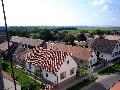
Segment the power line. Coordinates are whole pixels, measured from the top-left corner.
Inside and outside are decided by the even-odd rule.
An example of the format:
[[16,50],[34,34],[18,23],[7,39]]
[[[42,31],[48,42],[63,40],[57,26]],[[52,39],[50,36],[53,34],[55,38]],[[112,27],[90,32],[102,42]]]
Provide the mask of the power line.
[[7,40],[8,44],[7,42],[8,46],[8,57],[10,58],[8,58],[11,64],[12,74],[13,79],[15,88],[15,90],[18,90],[16,88],[16,84],[15,79],[13,67],[13,63],[11,55],[10,50],[9,38],[7,26],[6,18],[4,6],[3,0],[1,0],[2,4],[3,11],[5,24],[5,29]]

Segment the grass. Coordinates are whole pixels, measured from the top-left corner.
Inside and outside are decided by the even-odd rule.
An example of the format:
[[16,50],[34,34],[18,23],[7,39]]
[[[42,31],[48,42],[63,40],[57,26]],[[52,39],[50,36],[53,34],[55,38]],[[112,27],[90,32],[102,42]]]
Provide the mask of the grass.
[[72,87],[66,90],[79,90],[85,86],[89,84],[97,79],[97,77],[93,77],[93,76],[90,78],[86,79]]
[[[29,76],[26,74],[20,68],[15,68],[15,67],[13,68],[14,70],[15,77],[16,79],[22,85],[23,90],[26,90],[25,88],[27,88],[30,85],[30,83],[35,84],[35,86],[36,88],[32,90],[39,90],[40,87],[40,84],[36,82],[35,82],[36,81],[30,78]],[[2,67],[4,71],[7,72],[7,73],[12,74],[12,70],[11,70],[10,63],[6,61],[4,61],[2,62]],[[35,82],[35,83],[34,82]]]
[[98,74],[103,75],[109,75],[116,72],[120,72],[120,64],[117,64],[113,65],[113,66],[108,68],[104,70],[99,72]]

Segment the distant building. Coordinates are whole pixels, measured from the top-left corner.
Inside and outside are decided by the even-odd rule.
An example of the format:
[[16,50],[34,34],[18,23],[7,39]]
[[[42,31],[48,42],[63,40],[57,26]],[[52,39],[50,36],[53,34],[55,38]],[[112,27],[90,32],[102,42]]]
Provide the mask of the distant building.
[[6,35],[0,35],[0,43],[4,42],[5,40],[6,42]]
[[77,65],[76,63],[71,56],[71,54],[70,56],[67,52],[57,51],[50,49],[45,49],[38,47],[37,46],[34,50],[27,54],[26,59],[27,60],[26,67],[27,71],[31,72],[35,72],[35,67],[39,67],[42,71],[41,73],[42,73],[43,78],[53,83],[58,84],[70,78],[75,76],[76,75],[76,71]]
[[93,64],[97,63],[97,57],[94,51],[90,48],[85,48],[78,46],[67,45],[63,44],[55,43],[48,43],[47,45],[47,49],[59,50],[65,52],[70,53],[70,54],[79,65],[82,66],[89,67],[91,65],[95,65]]
[[35,39],[23,37],[16,36],[12,36],[10,40],[10,42],[14,43],[15,44],[21,45],[23,47],[27,49],[31,49],[35,47],[36,46],[46,47],[46,44],[44,40],[39,39]]
[[29,51],[31,50],[36,46],[40,46],[44,48],[46,48],[46,44],[44,40],[38,39],[34,39],[23,37],[16,36],[12,36],[10,40],[11,43],[13,43],[14,49],[11,51],[13,51],[12,54],[12,58],[14,62],[14,64],[20,64],[22,61],[23,60],[25,59],[24,54]]
[[[4,59],[8,59],[8,42],[6,41],[0,44],[1,55]],[[11,52],[12,54],[13,44],[12,42],[11,42],[9,43]]]
[[97,57],[101,58],[105,60],[112,60],[117,58],[120,57],[120,37],[115,35],[106,35],[104,38],[100,39],[99,38],[95,39],[95,40],[91,47],[92,47],[92,48],[95,52],[97,55]]

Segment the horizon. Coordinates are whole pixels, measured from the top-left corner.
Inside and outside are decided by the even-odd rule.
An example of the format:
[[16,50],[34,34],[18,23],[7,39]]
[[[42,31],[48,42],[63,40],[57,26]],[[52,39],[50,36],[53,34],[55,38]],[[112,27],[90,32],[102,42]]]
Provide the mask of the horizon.
[[[4,0],[6,14],[7,22],[8,26],[96,26],[100,27],[103,26],[119,27],[120,25],[120,19],[119,21],[120,15],[120,6],[119,8],[120,3],[119,0],[79,0],[57,0],[58,1],[54,0],[23,0],[12,0],[10,1]],[[2,7],[0,7],[0,26],[4,26],[4,20],[2,11]]]

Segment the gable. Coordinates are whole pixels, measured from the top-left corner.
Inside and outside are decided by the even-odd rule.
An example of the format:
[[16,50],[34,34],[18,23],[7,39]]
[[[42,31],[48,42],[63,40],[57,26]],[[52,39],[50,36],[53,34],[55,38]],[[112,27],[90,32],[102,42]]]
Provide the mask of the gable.
[[74,67],[77,67],[77,64],[74,60],[69,54],[66,58],[66,59],[62,65],[61,66],[61,67],[57,73],[64,72],[62,71],[68,70]]

